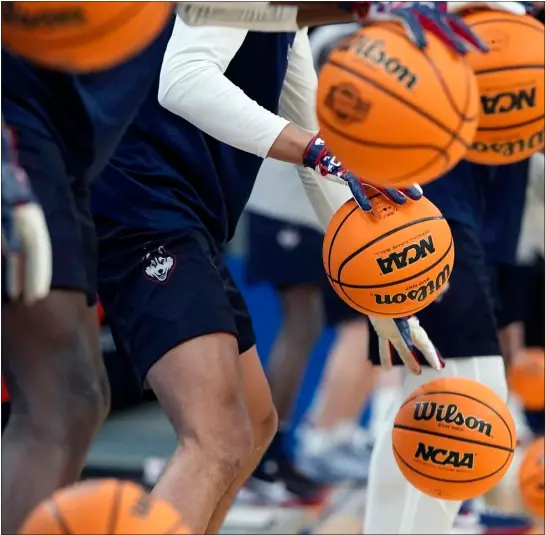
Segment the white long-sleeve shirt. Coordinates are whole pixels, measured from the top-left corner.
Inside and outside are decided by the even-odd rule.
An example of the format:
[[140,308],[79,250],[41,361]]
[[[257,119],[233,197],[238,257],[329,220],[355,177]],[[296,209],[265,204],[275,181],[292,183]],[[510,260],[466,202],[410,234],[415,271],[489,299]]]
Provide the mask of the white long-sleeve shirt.
[[[315,113],[316,78],[306,29],[298,31],[289,58],[288,68],[280,100],[278,116],[261,107],[224,76],[224,72],[244,41],[248,30],[234,28],[206,27],[190,27],[178,17],[164,57],[160,80],[158,98],[163,107],[187,120],[209,135],[236,148],[264,157],[287,124],[291,122],[310,132],[316,132],[318,128]],[[301,168],[298,174],[322,227],[326,226],[335,211],[346,199],[345,187],[329,183],[310,169]],[[248,69],[256,67],[248,64]],[[256,69],[255,76],[260,76]],[[268,68],[264,65],[258,68]]]

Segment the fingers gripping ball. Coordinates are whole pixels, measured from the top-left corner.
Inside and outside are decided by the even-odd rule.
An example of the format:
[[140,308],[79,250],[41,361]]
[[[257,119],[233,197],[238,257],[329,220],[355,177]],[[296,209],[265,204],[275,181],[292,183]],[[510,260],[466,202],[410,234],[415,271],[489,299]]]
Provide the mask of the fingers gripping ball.
[[524,504],[530,513],[538,518],[543,519],[545,515],[545,461],[545,439],[542,437],[532,443],[524,455],[519,472],[519,479],[520,489]]
[[185,526],[179,513],[167,502],[151,496],[145,489],[133,483],[114,480],[91,480],[65,488],[55,493],[50,499],[43,502],[31,513],[20,530],[20,534],[74,534],[124,534],[140,535],[153,533],[188,534],[191,532]]
[[400,26],[392,23],[365,26],[333,51],[321,71],[317,95],[317,113],[321,131],[330,148],[349,170],[371,183],[383,186],[398,187],[416,182],[426,183],[446,173],[465,155],[472,141],[478,124],[479,100],[475,76],[463,58],[451,52],[433,35],[428,35],[429,45],[425,50],[420,50],[411,43]]
[[106,1],[77,2],[73,1],[36,1],[22,2],[2,2],[2,44],[11,51],[30,60],[48,68],[79,72],[85,72],[110,68],[129,59],[137,54],[150,44],[164,27],[173,14],[173,2],[128,2]]
[[364,314],[393,318],[408,316],[422,310],[440,295],[452,272],[454,261],[454,246],[449,226],[439,210],[428,200],[410,201],[400,207],[381,194],[370,188],[368,194],[373,208],[372,212],[363,212],[352,199],[344,204],[333,217],[327,229],[323,244],[323,262],[329,281],[336,292],[348,305]]
[[468,54],[468,61],[476,74],[481,100],[481,118],[475,139],[465,158],[479,164],[496,165],[513,163],[527,158],[544,147],[545,79],[544,67],[545,61],[544,25],[530,16],[519,16],[507,13],[491,11],[479,11],[464,17],[465,22],[487,42],[490,50],[487,54],[473,53]]
[[511,464],[516,443],[516,437],[513,419],[505,403],[495,392],[477,381],[456,377],[447,377],[428,382],[416,390],[405,400],[394,421],[393,438],[394,455],[401,471],[407,480],[419,490],[433,497],[448,500],[465,500],[474,498],[487,492],[500,481]]
[[511,391],[517,395],[526,410],[535,411],[539,411],[545,409],[545,356],[543,348],[530,348],[525,351],[524,355],[520,360],[516,360],[509,368],[508,377],[508,383]]

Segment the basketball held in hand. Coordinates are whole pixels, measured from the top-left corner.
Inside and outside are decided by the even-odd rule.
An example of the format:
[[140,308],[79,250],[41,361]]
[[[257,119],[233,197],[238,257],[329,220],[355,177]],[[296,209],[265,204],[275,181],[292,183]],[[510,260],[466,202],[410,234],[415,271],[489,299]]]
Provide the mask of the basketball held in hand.
[[372,213],[363,212],[353,200],[349,200],[336,212],[327,229],[323,244],[323,262],[329,281],[336,292],[348,305],[364,314],[393,318],[403,317],[416,313],[426,307],[440,295],[451,275],[454,265],[454,245],[449,225],[435,205],[425,198],[418,201],[407,200],[405,205],[397,205],[372,188],[368,188],[368,196],[373,207]]

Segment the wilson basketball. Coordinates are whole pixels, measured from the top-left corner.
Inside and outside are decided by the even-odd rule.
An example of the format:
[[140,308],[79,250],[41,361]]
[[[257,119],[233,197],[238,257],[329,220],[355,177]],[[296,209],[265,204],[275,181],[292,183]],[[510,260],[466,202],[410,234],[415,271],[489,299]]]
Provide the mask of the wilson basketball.
[[525,453],[519,471],[519,478],[520,490],[525,506],[531,514],[541,519],[545,518],[545,494],[544,490],[545,486],[545,439],[542,437],[532,443]]
[[526,410],[535,411],[539,411],[545,409],[545,356],[543,348],[528,348],[525,352],[522,358],[518,359],[509,367],[508,378],[508,383],[511,391],[517,395]]
[[385,186],[397,187],[415,182],[426,183],[446,173],[464,156],[473,140],[478,123],[479,99],[475,76],[464,59],[452,53],[433,35],[428,35],[429,45],[425,50],[420,50],[412,44],[399,24],[381,24],[364,27],[334,50],[321,70],[317,95],[317,114],[322,134],[331,149],[347,168],[370,183]]
[[516,439],[514,421],[504,401],[492,390],[476,381],[458,377],[447,377],[428,382],[416,390],[405,400],[395,419],[393,433],[393,450],[398,466],[408,481],[421,491],[433,497],[448,500],[465,500],[474,498],[487,492],[501,480],[512,462]]
[[153,497],[143,488],[133,483],[108,479],[110,480],[91,480],[71,486],[57,492],[48,500],[43,502],[29,515],[19,533],[24,534],[79,534],[159,534],[165,533],[190,534],[184,524],[179,513],[167,502]]
[[2,2],[2,44],[13,52],[48,68],[80,72],[85,72],[109,68],[129,59],[144,49],[163,29],[173,12],[173,3],[169,2],[67,1],[27,1]]
[[439,210],[426,198],[416,201],[408,200],[404,206],[397,205],[371,187],[367,192],[373,207],[372,213],[363,212],[353,200],[349,200],[336,212],[327,229],[323,244],[323,262],[329,281],[336,292],[348,305],[364,314],[394,318],[411,315],[426,307],[440,295],[451,275],[454,261],[454,246],[450,228]]
[[481,164],[496,165],[513,163],[527,158],[544,147],[545,50],[544,25],[530,16],[520,16],[501,12],[482,10],[464,17],[465,22],[488,44],[489,52],[485,54],[474,52],[468,54],[467,58],[476,75],[481,99],[481,117],[474,141],[466,157],[470,161]]

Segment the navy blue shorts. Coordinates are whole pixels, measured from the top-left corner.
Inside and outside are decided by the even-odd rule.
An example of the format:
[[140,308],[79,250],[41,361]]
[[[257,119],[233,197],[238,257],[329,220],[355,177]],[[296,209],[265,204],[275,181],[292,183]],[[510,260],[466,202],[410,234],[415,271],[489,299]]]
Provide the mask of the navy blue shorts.
[[520,266],[503,263],[497,263],[490,265],[489,270],[493,294],[495,302],[495,311],[499,330],[511,324],[524,321],[525,301],[528,297],[526,293],[525,274],[524,268]]
[[124,358],[128,357],[140,379],[144,381],[150,368],[169,351],[184,342],[204,335],[223,332],[237,336],[239,352],[244,353],[255,345],[255,335],[247,306],[218,249],[205,234],[197,230],[189,230],[174,232],[138,232],[122,228],[101,217],[95,217],[99,247],[99,294],[118,350]]
[[136,115],[160,69],[163,55],[170,33],[170,25],[151,45],[138,56],[117,67],[100,72],[75,76],[36,67],[6,52],[2,51],[2,114],[7,124],[13,129],[17,142],[19,164],[26,170],[32,187],[44,211],[52,243],[53,263],[52,288],[84,291],[91,306],[96,300],[96,239],[89,204],[89,182],[99,174],[110,159],[125,131]]
[[[499,346],[495,313],[495,304],[492,285],[478,231],[472,227],[453,221],[448,221],[452,232],[455,248],[454,268],[447,288],[437,300],[416,315],[432,341],[445,359],[484,356],[496,356],[501,354]],[[376,333],[371,335],[371,359],[374,364],[379,364]],[[395,364],[401,364],[398,358]],[[422,364],[426,364],[422,358]]]
[[267,283],[279,290],[299,285],[312,285],[321,288],[327,324],[331,326],[361,318],[362,314],[347,305],[335,292],[326,278],[322,260],[323,233],[307,226],[290,223],[254,213],[248,211],[248,250],[246,266],[246,279],[249,284]]

